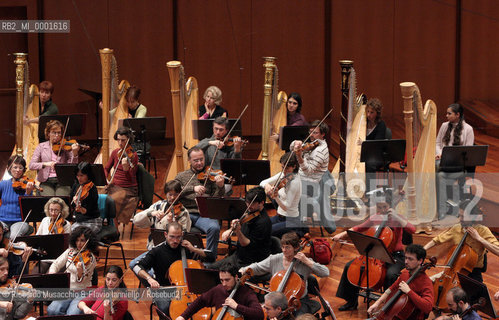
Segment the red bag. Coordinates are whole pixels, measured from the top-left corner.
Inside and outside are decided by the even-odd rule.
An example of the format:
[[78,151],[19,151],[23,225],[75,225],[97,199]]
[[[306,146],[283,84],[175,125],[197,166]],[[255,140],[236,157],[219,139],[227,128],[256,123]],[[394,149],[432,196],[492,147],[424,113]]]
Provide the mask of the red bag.
[[312,245],[310,251],[311,258],[315,261],[319,263],[324,265],[328,265],[330,262],[332,258],[332,251],[328,241],[325,239],[317,238],[313,240]]

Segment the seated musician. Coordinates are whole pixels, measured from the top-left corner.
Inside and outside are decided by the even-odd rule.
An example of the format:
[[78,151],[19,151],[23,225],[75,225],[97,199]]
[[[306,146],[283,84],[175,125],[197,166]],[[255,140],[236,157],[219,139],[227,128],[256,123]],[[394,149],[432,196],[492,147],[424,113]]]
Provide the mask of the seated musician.
[[[253,263],[246,267],[241,268],[239,272],[243,273],[248,269],[252,269],[255,276],[256,275],[262,275],[268,273],[274,275],[282,270],[287,270],[291,263],[295,258],[298,262],[294,266],[293,271],[297,273],[306,282],[308,278],[312,273],[320,277],[325,277],[329,276],[329,269],[325,266],[314,261],[310,258],[306,257],[304,253],[299,252],[300,243],[300,239],[295,232],[290,232],[283,235],[281,241],[281,245],[282,253],[271,255],[264,260],[256,263]],[[318,311],[317,302],[310,299],[306,290],[302,297],[300,297],[301,307],[296,314],[311,313]],[[307,288],[307,284],[305,284],[305,288]]]
[[[44,80],[39,85],[39,116],[43,116],[56,115],[58,114],[58,108],[56,104],[52,100],[52,95],[54,90],[54,86],[51,81]],[[24,120],[25,125],[32,123],[39,123],[39,117],[34,118],[30,119],[25,115]]]
[[266,293],[264,303],[262,306],[265,310],[267,315],[267,319],[270,320],[274,319],[287,320],[293,319],[293,315],[289,315],[282,318],[282,312],[288,308],[288,300],[284,293],[280,292],[271,292],[267,294]]
[[[296,157],[293,153],[289,152],[280,157],[280,161],[283,171],[261,182],[260,186],[264,188],[267,195],[276,201],[278,205],[277,211],[277,215],[270,218],[272,225],[272,236],[281,237],[285,232],[292,231],[300,232],[299,204],[302,190],[301,181],[298,173],[298,165]],[[281,182],[286,184],[281,188]],[[279,178],[279,183],[277,184]]]
[[[18,296],[11,300],[12,290],[7,290],[7,288],[11,288],[15,287],[15,281],[9,277],[9,261],[4,257],[0,257],[0,318],[6,320],[18,319],[22,319],[26,317],[31,310],[33,305],[34,304],[27,299],[23,299],[23,296]],[[17,290],[19,293],[23,291]],[[3,291],[5,288],[5,294]]]
[[[123,276],[123,270],[118,266],[110,266],[106,274],[105,281],[105,285],[92,292],[89,296],[79,302],[78,307],[84,314],[92,314],[97,315],[98,318],[105,320],[122,320],[128,308],[128,301],[125,299],[115,298],[110,301],[102,296],[105,292],[105,290],[110,290],[109,294],[111,295],[113,289],[126,289],[126,286],[122,278]],[[118,293],[123,292],[118,290]]]
[[209,178],[204,186],[204,180],[200,180],[194,175],[198,175],[206,170],[205,163],[205,158],[203,150],[197,147],[193,147],[187,151],[189,161],[191,168],[178,174],[174,179],[182,184],[183,191],[179,200],[182,204],[189,212],[192,225],[207,234],[206,244],[207,254],[206,261],[215,261],[217,256],[217,252],[220,229],[219,220],[202,217],[199,214],[199,210],[195,198],[203,195],[223,197],[225,195],[224,180],[221,176],[214,177],[214,182]]
[[[127,107],[128,111],[128,118],[142,118],[146,117],[147,113],[147,108],[139,102],[139,97],[141,93],[141,89],[133,85],[128,88],[125,97]],[[114,108],[109,111],[110,119],[112,119],[116,111],[116,108]]]
[[205,99],[205,103],[199,107],[198,114],[199,119],[214,119],[220,117],[227,118],[228,113],[225,109],[220,106],[222,99],[222,91],[218,87],[214,86],[209,86],[205,91],[203,97]]
[[299,166],[299,174],[302,180],[302,181],[319,182],[324,174],[328,169],[329,159],[329,150],[326,141],[324,140],[326,135],[328,134],[329,128],[327,124],[318,120],[314,120],[310,125],[311,136],[310,137],[310,143],[316,142],[318,145],[314,148],[305,152],[302,150],[303,142],[297,140],[293,141],[290,146],[290,150],[295,152]]
[[415,307],[414,311],[405,319],[412,319],[417,320],[424,319],[432,310],[434,298],[433,293],[433,285],[426,273],[422,272],[414,278],[412,282],[408,284],[406,282],[411,276],[422,264],[426,256],[426,251],[422,246],[414,244],[406,246],[405,255],[405,269],[403,270],[398,278],[368,310],[368,313],[372,315],[381,308],[384,303],[394,294],[400,289],[405,295],[406,293],[410,301]]
[[[386,264],[386,274],[384,282],[384,289],[388,288],[397,278],[404,266],[404,258],[402,238],[404,231],[413,234],[415,231],[415,227],[407,221],[405,217],[396,213],[390,206],[392,199],[391,193],[387,192],[384,200],[376,202],[376,214],[371,216],[368,220],[361,224],[350,229],[357,232],[363,232],[374,226],[380,225],[386,218],[386,226],[392,229],[394,236],[391,255],[396,264]],[[348,280],[347,274],[350,266],[354,260],[352,260],[345,265],[336,295],[337,296],[347,301],[345,305],[340,306],[339,311],[353,310],[357,309],[358,303],[358,296],[359,288]],[[332,237],[332,240],[337,241],[348,238],[348,232],[344,231]]]
[[77,181],[73,184],[70,195],[75,214],[75,222],[71,228],[73,230],[78,227],[84,226],[89,228],[96,234],[102,229],[102,220],[98,206],[98,194],[96,186],[93,183],[93,175],[91,165],[85,161],[78,164],[76,171],[76,177]]
[[[242,143],[240,137],[235,137],[233,141],[234,142],[233,146],[228,146],[224,145],[223,141],[229,130],[229,119],[222,117],[218,117],[213,122],[213,134],[210,138],[206,138],[201,141],[195,146],[202,149],[205,155],[205,163],[210,166],[213,161],[212,169],[217,170],[221,170],[220,159],[230,158],[231,159],[242,159],[241,150]],[[218,147],[218,151],[214,161],[212,160]]]
[[[148,228],[152,227],[156,229],[166,229],[166,226],[173,221],[177,221],[185,232],[189,232],[191,228],[191,221],[189,213],[181,204],[180,202],[177,202],[180,207],[180,213],[166,212],[169,208],[171,203],[175,200],[181,191],[181,183],[175,180],[172,180],[165,183],[164,187],[164,191],[166,195],[166,199],[158,201],[152,205],[147,209],[136,214],[133,219],[135,226],[142,228]],[[148,253],[145,252],[131,261],[129,266],[133,269],[137,263]],[[154,244],[150,233],[147,244],[147,250],[153,249]]]
[[[302,104],[302,99],[300,94],[295,92],[291,92],[286,103],[287,110],[286,125],[289,126],[306,126],[307,122],[303,114],[301,114]],[[279,140],[279,133],[275,132],[271,135],[270,139],[277,141]]]
[[[91,282],[93,273],[96,266],[96,260],[93,253],[98,249],[98,243],[91,229],[84,227],[78,227],[71,232],[69,240],[70,247],[61,254],[51,265],[48,273],[67,272],[70,274],[70,289],[84,289],[92,286]],[[47,307],[47,315],[77,315],[83,312],[77,307],[81,299],[54,301]]]
[[[434,238],[423,247],[427,250],[443,243],[450,242],[454,245],[458,245],[466,232],[468,232],[469,237],[467,237],[465,243],[473,249],[478,254],[478,260],[473,270],[468,276],[478,281],[483,282],[482,273],[486,271],[487,265],[486,252],[489,251],[496,255],[499,255],[499,242],[488,227],[474,222],[481,221],[482,211],[470,200],[463,200],[459,206],[459,213],[460,223],[443,232]],[[469,215],[464,213],[469,211]]]
[[44,210],[46,217],[42,219],[37,231],[36,235],[45,235],[63,233],[70,233],[71,229],[71,224],[66,219],[69,215],[69,208],[65,201],[58,197],[54,197],[50,199],[45,203]]
[[55,169],[55,164],[78,163],[78,153],[80,146],[76,143],[71,145],[71,150],[69,151],[61,150],[57,152],[53,151],[55,145],[59,144],[61,141],[65,126],[60,122],[56,120],[52,120],[47,122],[44,133],[46,141],[41,143],[36,147],[29,165],[29,169],[38,171],[36,180],[40,182],[40,187],[44,188],[40,195],[45,196],[68,196],[70,192],[70,186],[63,186],[58,183],[57,177]]
[[33,182],[27,182],[25,187],[14,185],[17,182],[22,178],[26,170],[26,163],[23,157],[15,155],[9,158],[8,163],[8,172],[12,177],[12,179],[0,181],[0,198],[1,202],[0,211],[0,221],[4,222],[11,230],[10,237],[30,235],[33,231],[33,228],[28,224],[22,221],[20,204],[19,203],[19,196],[25,196],[32,195],[34,188]]
[[[194,253],[204,257],[206,253],[201,249],[196,248],[188,241],[182,239],[182,226],[177,222],[173,222],[167,225],[165,233],[166,241],[150,250],[138,263],[133,269],[139,280],[142,279],[152,288],[158,288],[161,286],[167,286],[171,285],[168,276],[168,270],[171,264],[176,261],[181,259],[181,248],[185,246],[187,258],[191,258]],[[166,314],[169,314],[169,308],[170,300],[156,300],[155,302],[158,308]],[[155,279],[146,271],[152,268],[155,272]]]
[[205,307],[214,307],[218,309],[226,306],[240,314],[246,320],[264,320],[264,313],[253,290],[245,285],[240,286],[237,290],[233,298],[228,298],[234,288],[239,278],[237,268],[229,263],[220,266],[219,275],[221,283],[220,284],[201,295],[178,317],[174,320],[184,320],[189,319],[198,311]]
[[16,276],[20,274],[24,263],[31,253],[32,249],[31,247],[27,247],[24,251],[22,255],[20,256],[8,251],[11,246],[8,235],[9,231],[8,226],[4,223],[0,221],[0,257],[7,258],[9,265],[9,278]]
[[482,318],[478,315],[476,311],[471,308],[466,292],[462,288],[458,287],[455,287],[450,289],[447,293],[446,297],[446,301],[450,310],[452,314],[449,316],[441,316],[435,319],[438,320],[452,320],[456,319],[469,320],[481,320]]
[[[138,201],[138,185],[137,180],[138,158],[137,153],[133,151],[132,144],[134,140],[134,136],[130,128],[126,127],[119,127],[114,135],[114,139],[118,141],[119,148],[113,150],[105,167],[105,172],[108,177],[113,176],[112,182],[108,185],[107,190],[108,195],[112,197],[115,202],[116,208],[116,215],[115,224],[118,228],[119,223],[128,224],[137,207]],[[120,160],[120,156],[126,146],[125,154],[122,155]],[[111,170],[116,171],[111,174]],[[131,153],[130,157],[127,153]]]

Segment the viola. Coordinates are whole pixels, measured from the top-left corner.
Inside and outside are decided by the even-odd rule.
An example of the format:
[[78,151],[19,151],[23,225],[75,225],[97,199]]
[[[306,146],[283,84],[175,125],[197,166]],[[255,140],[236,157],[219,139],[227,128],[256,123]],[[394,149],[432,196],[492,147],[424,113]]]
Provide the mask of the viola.
[[31,179],[26,176],[22,176],[21,178],[17,179],[14,178],[12,183],[12,187],[15,189],[20,190],[26,190],[27,188],[27,184],[31,182],[32,183],[33,183],[35,189],[39,191],[43,191],[43,188],[36,185],[34,179]]
[[[236,315],[234,315],[228,312],[229,307],[228,306],[224,306],[216,310],[215,314],[213,315],[212,319],[217,320],[243,320],[243,317],[233,310]],[[251,269],[247,269],[244,275],[237,281],[228,298],[233,298],[237,291],[240,286],[242,285],[253,275]]]
[[77,144],[79,145],[81,149],[87,149],[91,148],[87,145],[79,144],[78,143],[75,139],[69,140],[65,139],[61,139],[61,140],[59,143],[52,145],[52,149],[54,153],[59,153],[61,149],[64,151],[70,151],[72,150],[72,146],[73,144]]
[[208,179],[214,182],[216,176],[221,176],[231,184],[235,181],[232,177],[228,177],[224,174],[222,170],[217,170],[209,169],[209,167],[206,167],[206,169],[198,174],[197,176],[198,180],[203,180]]
[[65,219],[61,217],[59,219],[58,217],[54,224],[54,220],[50,222],[49,227],[50,234],[60,234],[64,233],[64,229]]

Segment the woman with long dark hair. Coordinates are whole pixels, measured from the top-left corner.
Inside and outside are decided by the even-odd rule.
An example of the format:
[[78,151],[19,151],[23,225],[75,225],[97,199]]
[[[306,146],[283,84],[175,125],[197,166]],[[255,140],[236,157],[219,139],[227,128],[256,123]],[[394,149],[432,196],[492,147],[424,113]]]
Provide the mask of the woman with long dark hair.
[[446,116],[448,121],[443,123],[437,136],[436,145],[436,159],[439,160],[444,146],[452,146],[461,145],[470,146],[474,144],[474,135],[473,128],[464,121],[464,108],[458,103],[448,105]]

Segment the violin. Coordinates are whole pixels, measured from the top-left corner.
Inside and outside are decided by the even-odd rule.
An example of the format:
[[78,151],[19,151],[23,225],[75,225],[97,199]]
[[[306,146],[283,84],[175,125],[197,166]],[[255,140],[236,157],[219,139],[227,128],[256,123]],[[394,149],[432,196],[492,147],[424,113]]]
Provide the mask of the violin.
[[50,234],[60,234],[64,233],[64,229],[65,219],[61,217],[60,218],[58,217],[55,221],[51,221],[49,225],[49,230]]
[[70,259],[71,263],[78,267],[78,264],[82,266],[84,275],[86,273],[86,269],[92,261],[92,254],[89,250],[85,249],[80,252],[76,253],[72,256],[70,256]]
[[[21,255],[25,252],[24,251],[28,246],[25,242],[21,242],[11,243],[10,239],[6,238],[3,240],[3,244],[4,248],[8,249],[8,253],[9,251],[15,255]],[[39,254],[37,255],[43,256],[48,255],[46,251],[42,249],[38,249],[32,248],[33,252]]]
[[[229,146],[230,147],[234,145],[234,141],[236,138],[240,138],[239,136],[232,136],[234,137],[227,138],[225,141],[225,146]],[[243,139],[241,138],[241,146],[242,148],[246,146],[249,142],[247,139]]]
[[210,170],[208,166],[206,169],[198,174],[197,176],[198,180],[203,180],[208,179],[214,182],[216,176],[222,176],[230,184],[234,183],[234,179],[232,177],[228,177],[224,174],[222,170]]
[[18,179],[14,179],[12,183],[12,187],[15,189],[20,190],[26,190],[27,188],[27,184],[31,182],[36,190],[41,191],[43,191],[43,188],[36,185],[34,179],[31,179],[26,176],[22,176],[22,177]]
[[[235,315],[232,314],[227,311],[231,307],[226,306],[224,306],[216,310],[215,314],[213,315],[212,319],[217,320],[243,320],[243,317],[234,310]],[[253,274],[251,269],[247,269],[244,275],[237,281],[228,298],[233,298],[237,291],[239,287],[245,283]]]
[[[24,298],[28,297],[29,293],[33,291],[33,286],[29,283],[25,283],[19,284],[13,279],[8,278],[6,282],[1,286],[0,287],[0,295],[4,298],[12,294],[12,298],[17,295],[19,295]],[[24,291],[24,293],[19,293],[16,291]]]
[[[124,149],[126,150],[121,149],[118,151],[117,156],[120,160],[123,156],[124,157],[126,158],[129,165],[132,169],[134,166],[133,161],[132,161],[134,154],[133,148],[130,144],[129,146]],[[124,154],[123,152],[124,150]]]
[[73,144],[77,144],[79,145],[81,149],[87,149],[91,148],[87,145],[79,144],[78,143],[75,139],[69,140],[65,139],[61,139],[61,140],[59,143],[52,145],[52,149],[54,153],[59,153],[61,149],[64,151],[70,151],[72,150],[72,146]]
[[94,185],[93,182],[90,181],[83,185],[80,185],[71,204],[75,204],[76,207],[81,207],[81,201],[87,198],[89,194],[90,191]]
[[279,190],[285,187],[286,187],[287,184],[293,180],[295,176],[294,173],[288,173],[285,177],[280,180],[278,184],[274,187],[271,194],[269,195],[273,198],[275,198],[276,197]]
[[308,152],[314,150],[318,145],[319,147],[320,142],[318,140],[314,140],[314,141],[307,143],[303,144],[301,148],[303,152]]

